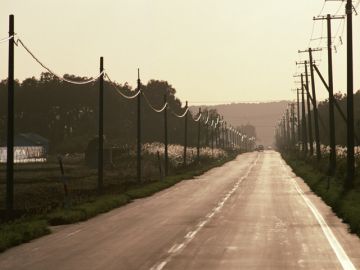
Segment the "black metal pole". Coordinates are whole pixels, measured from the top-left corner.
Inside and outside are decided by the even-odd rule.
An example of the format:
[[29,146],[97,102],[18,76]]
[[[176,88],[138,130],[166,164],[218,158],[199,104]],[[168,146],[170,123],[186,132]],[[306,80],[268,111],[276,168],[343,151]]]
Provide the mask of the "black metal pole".
[[[103,140],[104,134],[103,130],[104,110],[103,108],[104,104],[104,99],[103,78],[103,74],[102,74],[101,74],[99,82],[99,117],[98,144],[98,191],[101,192],[103,188],[103,152],[104,154],[103,147]],[[100,72],[102,73],[103,71],[103,57],[100,57]]]
[[[184,149],[183,164],[186,165],[187,161],[187,138],[188,122],[188,113],[186,112],[184,121],[185,120],[184,137]],[[188,106],[188,102],[186,101],[185,111],[186,109],[187,111]]]
[[[141,156],[142,152],[141,145],[141,94],[139,94],[137,98],[137,181],[140,182],[141,182],[142,178],[142,173]],[[141,84],[139,70],[138,68],[137,90],[137,91],[141,91]]]
[[[7,132],[7,173],[6,196],[6,208],[9,213],[13,210],[14,200],[14,38],[9,38],[9,46],[8,69],[8,109]],[[9,37],[14,36],[14,15],[9,15]]]
[[347,172],[346,187],[349,188],[353,187],[355,171],[354,146],[354,120],[353,87],[353,49],[352,10],[353,6],[351,0],[347,0],[346,8],[347,24]]
[[[168,174],[168,130],[167,113],[167,106],[164,111],[164,146],[165,164],[165,176],[169,175]],[[165,93],[164,98],[164,104],[168,103],[167,102],[167,96]]]
[[310,47],[309,49],[310,71],[311,79],[312,93],[313,103],[314,123],[315,133],[316,153],[317,159],[320,160],[321,158],[320,140],[319,127],[319,119],[317,105],[316,94],[316,90],[314,74],[313,59],[312,53],[312,49]]

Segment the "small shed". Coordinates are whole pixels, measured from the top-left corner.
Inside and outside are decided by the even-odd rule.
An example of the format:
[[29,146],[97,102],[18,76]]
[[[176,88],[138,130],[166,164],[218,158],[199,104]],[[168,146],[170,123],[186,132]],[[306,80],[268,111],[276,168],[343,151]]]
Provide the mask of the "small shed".
[[[19,163],[46,162],[49,148],[49,140],[35,133],[20,133],[14,136],[14,162]],[[7,148],[7,146],[0,147],[0,163],[6,163],[7,157]]]

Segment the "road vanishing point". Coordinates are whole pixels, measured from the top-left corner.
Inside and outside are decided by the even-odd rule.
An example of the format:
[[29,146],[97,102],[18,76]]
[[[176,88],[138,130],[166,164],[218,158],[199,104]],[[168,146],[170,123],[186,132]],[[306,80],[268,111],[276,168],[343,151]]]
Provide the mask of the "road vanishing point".
[[358,237],[349,233],[346,225],[341,222],[321,199],[313,194],[301,178],[297,177],[285,163],[278,152],[272,151],[241,154],[233,161],[191,180],[187,180],[145,199],[137,200],[130,204],[87,221],[73,225],[54,227],[52,234],[11,249],[0,255],[0,269],[70,270],[77,269],[125,270],[200,269],[315,269],[360,269],[360,241]]

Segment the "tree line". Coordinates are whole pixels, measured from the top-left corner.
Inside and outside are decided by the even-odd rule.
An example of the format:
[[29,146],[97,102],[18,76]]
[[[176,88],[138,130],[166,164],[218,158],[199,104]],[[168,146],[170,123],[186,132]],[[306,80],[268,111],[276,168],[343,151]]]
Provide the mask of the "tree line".
[[[50,140],[50,152],[57,153],[83,152],[86,148],[89,141],[96,137],[98,129],[98,104],[99,82],[97,81],[92,84],[84,85],[75,85],[66,83],[49,73],[44,72],[39,79],[34,77],[15,82],[15,134],[33,132]],[[104,131],[106,142],[110,145],[134,145],[136,141],[136,124],[137,104],[136,99],[132,100],[125,99],[116,92],[110,82],[104,81]],[[166,81],[158,80],[151,80],[146,84],[142,85],[143,92],[154,106],[160,108],[164,103],[164,95],[166,95],[168,104],[174,112],[181,115],[184,111],[183,104],[176,96],[176,89]],[[163,141],[164,131],[164,114],[153,112],[143,100],[141,109],[142,125],[142,143]],[[184,118],[180,119],[168,112],[168,130],[169,144],[184,144]],[[0,84],[0,145],[6,144],[7,91],[7,80],[2,80]],[[188,144],[195,146],[197,142],[197,123],[189,117],[188,126]],[[114,83],[126,95],[134,94],[136,90],[126,83],[124,84]],[[202,113],[206,116],[208,112],[210,119],[216,120],[219,115],[216,110],[211,109]],[[88,78],[65,74],[65,78],[78,81],[82,81]],[[201,139],[204,144],[206,140],[206,129],[203,125]],[[255,134],[255,129],[249,125],[242,128]],[[193,112],[193,117],[197,116],[197,112]]]

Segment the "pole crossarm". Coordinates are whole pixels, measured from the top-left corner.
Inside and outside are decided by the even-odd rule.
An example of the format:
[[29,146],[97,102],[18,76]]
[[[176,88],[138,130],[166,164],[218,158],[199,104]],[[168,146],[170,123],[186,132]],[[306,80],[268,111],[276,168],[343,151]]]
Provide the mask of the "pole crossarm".
[[319,16],[313,17],[314,22],[315,21],[319,20],[323,20],[332,19],[330,20],[337,19],[345,19],[345,16],[343,15],[328,15],[326,16]]
[[314,52],[321,51],[324,49],[322,48],[308,48],[310,49],[302,50],[298,50],[298,53],[307,53],[311,51]]

